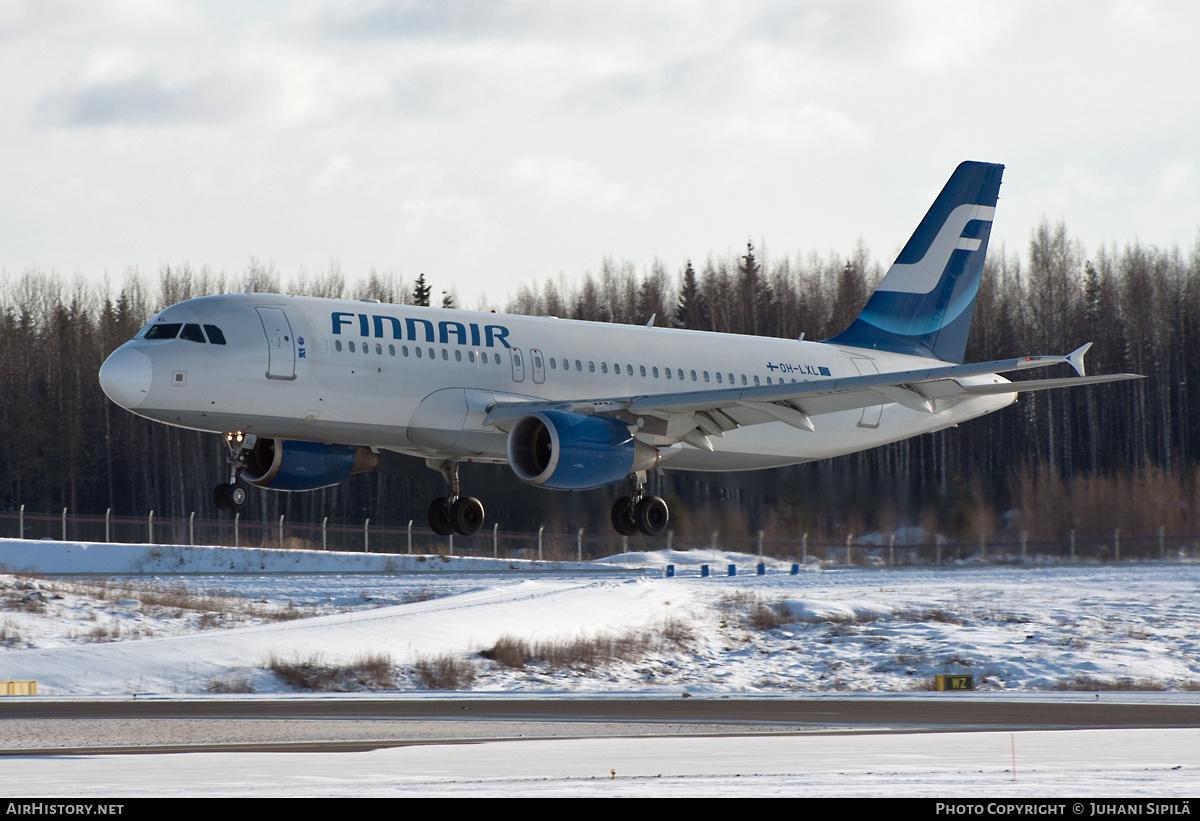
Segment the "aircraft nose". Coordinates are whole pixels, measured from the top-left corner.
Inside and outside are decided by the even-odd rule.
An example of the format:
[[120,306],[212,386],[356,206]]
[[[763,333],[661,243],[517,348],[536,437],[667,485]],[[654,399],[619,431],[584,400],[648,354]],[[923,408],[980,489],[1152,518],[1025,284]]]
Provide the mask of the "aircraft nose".
[[123,346],[112,353],[103,364],[99,372],[99,379],[102,389],[109,398],[117,404],[128,409],[137,408],[145,399],[152,384],[152,363],[148,356],[141,351]]

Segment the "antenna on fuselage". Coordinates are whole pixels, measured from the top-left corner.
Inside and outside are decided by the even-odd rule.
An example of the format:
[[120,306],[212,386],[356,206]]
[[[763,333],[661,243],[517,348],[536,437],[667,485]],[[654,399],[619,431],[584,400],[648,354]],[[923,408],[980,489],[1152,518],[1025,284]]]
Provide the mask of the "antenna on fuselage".
[[256,279],[252,278],[249,283],[245,291],[245,294],[250,295],[255,293],[255,283]]

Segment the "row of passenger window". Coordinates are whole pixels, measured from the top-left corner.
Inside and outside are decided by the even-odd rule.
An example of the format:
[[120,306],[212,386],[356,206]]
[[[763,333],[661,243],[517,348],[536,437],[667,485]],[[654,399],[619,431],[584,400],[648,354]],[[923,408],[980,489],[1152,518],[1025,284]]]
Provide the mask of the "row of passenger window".
[[[684,369],[678,368],[638,365],[638,374],[643,377],[685,380],[690,376],[690,381],[712,383],[715,375],[715,383],[719,385],[735,385],[739,382],[733,373],[688,370],[686,376]],[[435,359],[439,354],[433,347],[423,348],[414,345],[412,350],[406,345],[400,346],[398,351],[396,344],[387,344],[387,352],[391,357],[397,356]],[[583,372],[585,367],[583,360],[548,357],[550,370],[557,370],[561,364],[561,370]],[[601,362],[598,367],[601,374],[634,376],[634,364],[611,363]],[[346,350],[351,353],[371,354],[371,343],[348,341],[344,344],[340,339],[334,342],[335,350],[339,352]],[[500,353],[478,352],[478,360],[484,364],[501,364]],[[740,384],[744,386],[762,384],[759,377],[740,374]],[[475,364],[477,357],[476,350],[467,350],[466,361]],[[453,353],[455,361],[460,362],[464,360],[463,350],[455,348]],[[450,361],[449,349],[440,348],[440,358],[444,361]],[[597,372],[597,363],[589,360],[586,366],[589,373]],[[374,346],[376,355],[383,355],[384,349],[382,343],[375,342]],[[773,377],[766,377],[766,385],[774,384]],[[535,364],[540,368],[540,363],[535,355]],[[777,381],[782,384],[785,379],[781,378]]]
[[[690,377],[690,381],[712,383],[715,375],[715,383],[719,385],[736,385],[738,381],[733,373],[688,370],[686,374],[683,368],[662,367],[639,365],[637,372],[640,377],[664,378],[668,380],[678,379],[682,381]],[[548,361],[552,370],[557,369],[559,360],[563,371],[584,371],[584,362],[578,359],[572,360],[565,358],[558,360],[552,357]],[[620,376],[623,372],[625,376],[631,377],[635,375],[634,365],[627,363],[612,363],[611,374]],[[760,377],[756,375],[749,377],[745,374],[740,374],[740,385],[761,385]],[[600,374],[610,374],[610,367],[608,362],[599,362]],[[595,373],[598,365],[593,361],[587,361],[588,372]],[[774,384],[773,377],[767,377],[766,384]],[[783,377],[777,381],[783,383]]]
[[[427,358],[432,360],[437,358],[437,351],[431,347],[424,349],[414,345],[410,352],[409,346],[403,344],[398,350],[396,344],[387,344],[388,355],[394,357],[398,354],[403,357],[408,357],[412,355],[419,359]],[[339,339],[334,342],[335,350],[341,353],[344,349],[351,353],[371,354],[371,343],[367,342],[357,343],[353,341],[347,341],[343,346],[343,341]],[[485,364],[490,362],[497,365],[501,364],[500,354],[496,353],[478,352],[478,360]],[[470,363],[475,363],[477,359],[477,353],[473,350],[467,350],[465,359]],[[457,348],[453,351],[455,361],[460,362],[464,361],[464,355],[462,350]],[[449,350],[443,347],[440,351],[440,358],[444,361],[449,361],[450,357]],[[384,349],[382,343],[374,343],[376,355],[383,355]]]

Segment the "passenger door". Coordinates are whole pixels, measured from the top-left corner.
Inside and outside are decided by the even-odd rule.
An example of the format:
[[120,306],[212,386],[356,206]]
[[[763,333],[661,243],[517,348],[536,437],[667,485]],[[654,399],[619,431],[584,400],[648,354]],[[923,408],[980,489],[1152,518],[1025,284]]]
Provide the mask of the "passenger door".
[[296,348],[292,329],[287,317],[282,308],[258,307],[257,310],[265,332],[268,350],[268,368],[266,374],[267,379],[292,380],[296,378],[295,370]]

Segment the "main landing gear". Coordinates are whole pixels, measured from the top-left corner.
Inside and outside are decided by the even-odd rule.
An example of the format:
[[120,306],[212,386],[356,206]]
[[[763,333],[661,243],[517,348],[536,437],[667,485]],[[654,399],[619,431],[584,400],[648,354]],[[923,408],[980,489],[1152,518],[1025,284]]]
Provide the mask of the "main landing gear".
[[635,477],[635,489],[631,495],[618,498],[613,506],[611,513],[611,522],[617,533],[623,536],[633,535],[638,532],[651,536],[659,535],[666,529],[669,519],[669,509],[663,498],[644,494],[645,473],[637,473]]
[[229,450],[230,478],[228,482],[219,484],[213,489],[213,502],[219,509],[239,512],[244,509],[248,502],[248,486],[239,479],[241,470],[245,467],[245,451],[253,447],[256,439],[255,434],[245,434],[240,431],[226,434],[225,441]]
[[426,465],[441,472],[447,483],[449,490],[448,495],[434,499],[431,503],[428,513],[429,526],[437,535],[446,536],[453,534],[465,536],[475,535],[481,528],[486,517],[482,503],[476,498],[462,496],[458,467],[458,461],[427,459]]

